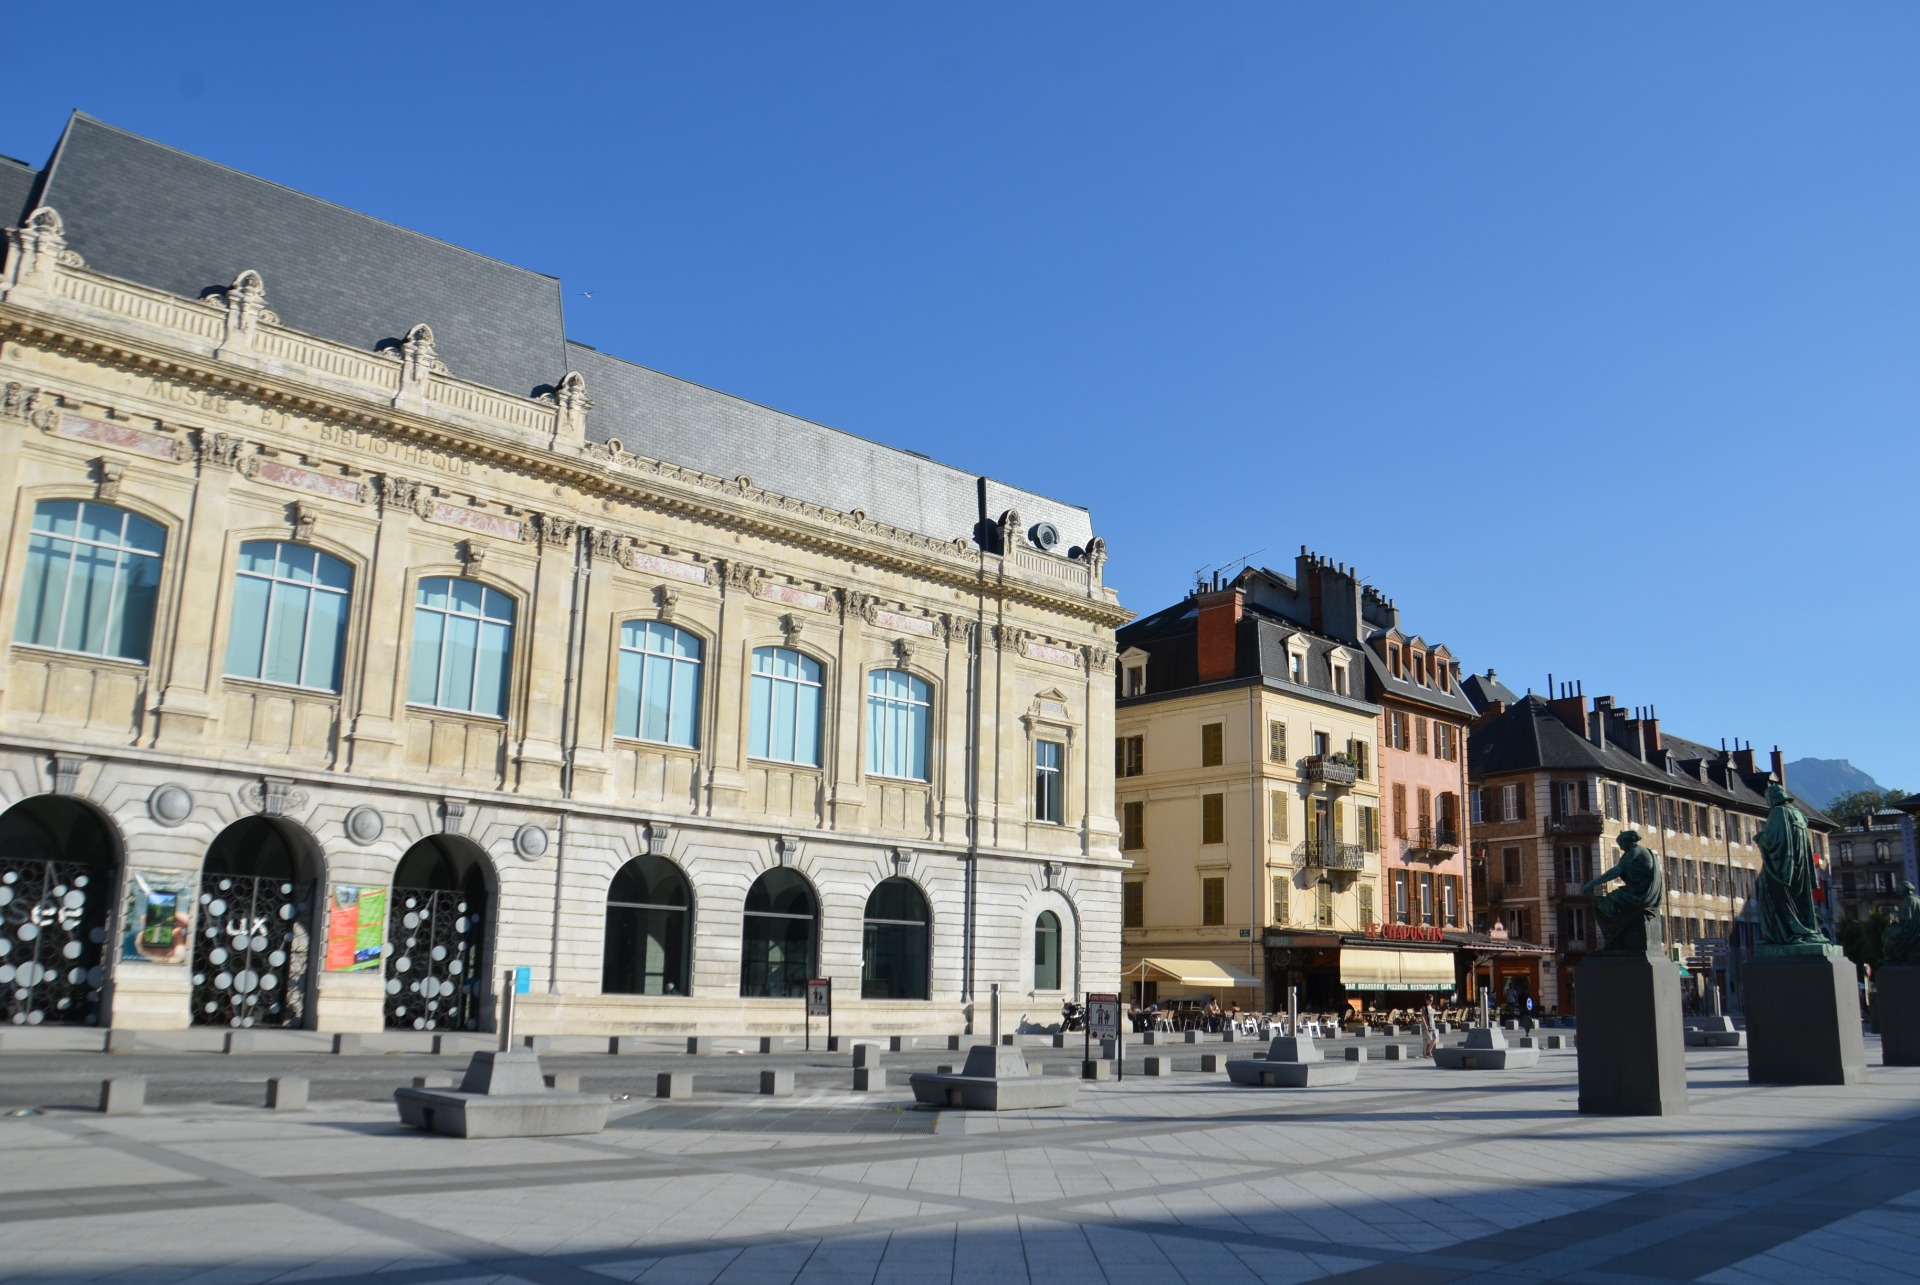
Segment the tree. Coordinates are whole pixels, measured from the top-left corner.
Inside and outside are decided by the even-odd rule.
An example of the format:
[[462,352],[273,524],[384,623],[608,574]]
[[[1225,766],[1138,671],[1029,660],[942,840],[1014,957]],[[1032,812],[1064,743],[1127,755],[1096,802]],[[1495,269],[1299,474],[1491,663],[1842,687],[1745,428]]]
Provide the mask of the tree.
[[1864,789],[1842,794],[1821,810],[1841,828],[1864,825],[1876,812],[1894,806],[1908,795],[1907,791],[1895,789],[1888,790]]

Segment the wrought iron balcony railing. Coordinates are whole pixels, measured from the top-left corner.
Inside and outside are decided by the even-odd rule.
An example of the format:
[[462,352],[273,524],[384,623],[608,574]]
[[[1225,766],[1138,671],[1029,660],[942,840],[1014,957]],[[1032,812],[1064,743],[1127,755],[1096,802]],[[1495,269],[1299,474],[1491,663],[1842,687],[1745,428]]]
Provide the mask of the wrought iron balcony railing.
[[1349,761],[1331,757],[1313,756],[1305,760],[1302,768],[1307,781],[1324,783],[1331,786],[1349,787],[1356,783],[1358,776],[1357,765]]
[[1366,852],[1361,845],[1320,839],[1309,839],[1300,843],[1295,850],[1295,859],[1305,865],[1338,872],[1358,872],[1364,870]]

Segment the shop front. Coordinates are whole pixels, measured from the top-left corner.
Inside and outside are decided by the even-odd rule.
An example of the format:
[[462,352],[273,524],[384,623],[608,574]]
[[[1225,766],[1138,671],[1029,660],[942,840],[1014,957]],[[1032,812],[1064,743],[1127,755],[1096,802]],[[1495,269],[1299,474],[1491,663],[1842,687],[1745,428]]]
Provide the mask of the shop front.
[[1297,988],[1302,1012],[1350,1014],[1424,1006],[1429,998],[1442,1008],[1450,1003],[1459,986],[1455,951],[1439,928],[1403,925],[1375,925],[1363,934],[1309,933],[1272,933],[1266,938],[1270,1003],[1275,1010],[1284,1009],[1289,986]]

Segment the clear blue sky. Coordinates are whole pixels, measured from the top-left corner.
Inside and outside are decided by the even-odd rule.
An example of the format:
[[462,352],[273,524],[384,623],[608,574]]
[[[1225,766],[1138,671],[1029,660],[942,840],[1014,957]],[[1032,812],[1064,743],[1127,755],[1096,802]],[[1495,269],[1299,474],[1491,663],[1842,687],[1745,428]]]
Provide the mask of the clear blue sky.
[[1521,689],[1554,673],[1659,713],[1681,735],[1851,760],[1885,782],[1920,789],[1920,664],[1903,658],[1920,628],[1913,572],[1920,223],[1920,6],[1901,4],[626,5],[523,5],[90,7],[83,37],[11,58],[0,150],[39,163],[71,109],[564,279],[574,337],[636,361],[1092,507],[1125,603],[1149,611],[1182,595],[1195,568],[1254,550],[1284,571],[1300,543],[1361,568],[1402,606],[1407,625]]

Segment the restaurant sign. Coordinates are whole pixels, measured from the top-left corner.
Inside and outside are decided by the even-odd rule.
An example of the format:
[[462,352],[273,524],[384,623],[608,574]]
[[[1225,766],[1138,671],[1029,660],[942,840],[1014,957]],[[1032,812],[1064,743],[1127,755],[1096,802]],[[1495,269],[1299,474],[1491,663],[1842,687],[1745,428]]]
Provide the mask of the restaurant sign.
[[1372,923],[1367,926],[1365,934],[1367,938],[1402,941],[1419,941],[1441,943],[1445,941],[1443,930],[1436,926],[1428,925],[1386,924]]

